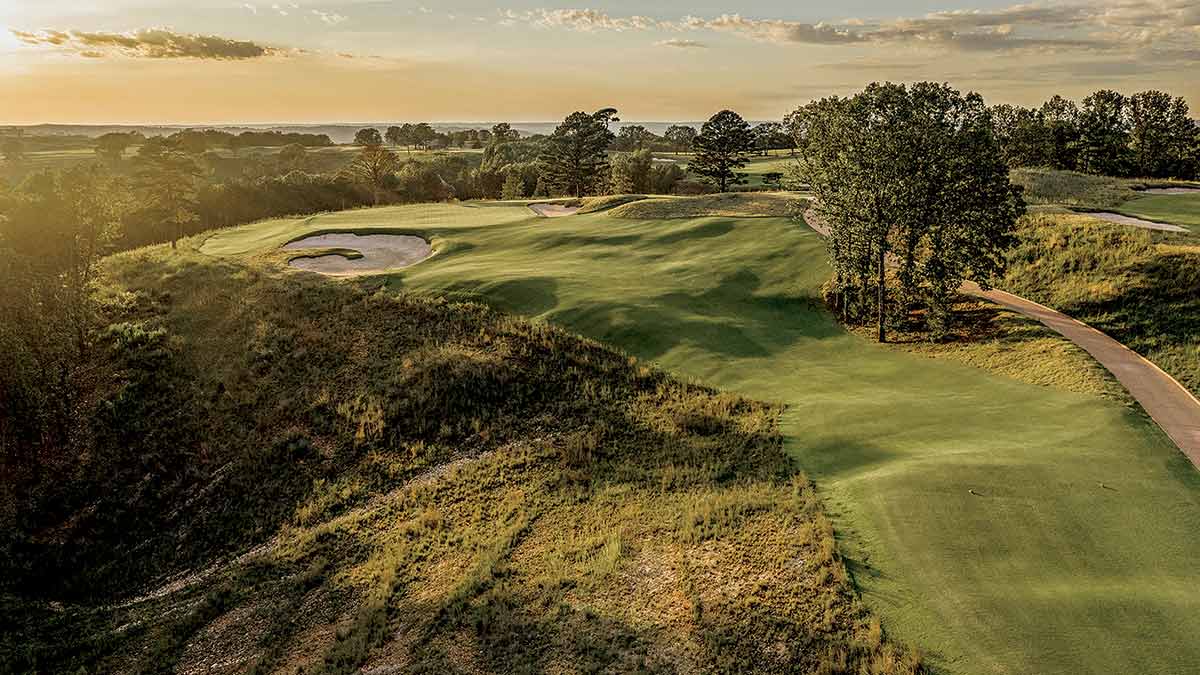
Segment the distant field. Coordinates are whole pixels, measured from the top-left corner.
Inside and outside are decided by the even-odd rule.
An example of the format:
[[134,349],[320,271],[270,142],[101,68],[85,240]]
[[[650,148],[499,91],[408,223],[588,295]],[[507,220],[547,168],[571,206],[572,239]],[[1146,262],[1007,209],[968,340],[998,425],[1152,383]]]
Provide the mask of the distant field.
[[[774,172],[781,173],[786,177],[790,168],[795,162],[795,158],[786,151],[773,151],[769,156],[753,156],[744,168],[739,172],[747,174],[747,187],[760,187],[764,184],[762,178],[763,174]],[[662,161],[673,160],[686,169],[691,157],[690,153],[677,154],[656,152],[655,157]]]
[[789,452],[815,477],[831,509],[857,582],[890,631],[923,649],[941,671],[955,673],[1189,673],[1200,660],[1200,597],[1194,591],[1200,581],[1200,475],[1145,416],[1110,399],[1019,382],[968,366],[879,347],[845,332],[821,307],[816,295],[829,274],[822,238],[791,219],[718,217],[668,220],[614,218],[605,213],[546,220],[517,205],[482,208],[440,205],[369,210],[255,225],[221,232],[207,242],[205,251],[283,259],[272,247],[303,234],[327,230],[392,230],[422,233],[434,241],[435,256],[403,273],[362,282],[485,300],[498,307],[555,323],[612,344],[688,377],[788,406],[782,426]]

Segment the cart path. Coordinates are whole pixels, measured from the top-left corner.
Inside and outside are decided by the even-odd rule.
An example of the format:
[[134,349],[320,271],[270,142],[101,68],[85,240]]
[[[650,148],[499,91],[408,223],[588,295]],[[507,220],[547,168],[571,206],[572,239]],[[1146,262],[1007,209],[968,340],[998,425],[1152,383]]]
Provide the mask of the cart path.
[[[973,282],[965,282],[961,288],[962,292],[982,298],[1038,321],[1082,348],[1113,374],[1196,467],[1200,470],[1200,401],[1180,383],[1147,359],[1100,331],[1062,313],[1021,297],[999,290],[986,291]],[[828,236],[828,229],[811,210],[805,213],[805,220],[811,228],[823,236]]]

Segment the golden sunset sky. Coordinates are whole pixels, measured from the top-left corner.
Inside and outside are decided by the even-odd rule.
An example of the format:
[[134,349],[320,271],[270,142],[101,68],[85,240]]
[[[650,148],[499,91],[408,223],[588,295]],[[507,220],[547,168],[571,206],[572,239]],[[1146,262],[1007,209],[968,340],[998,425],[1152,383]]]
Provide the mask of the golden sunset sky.
[[313,2],[117,0],[0,0],[0,124],[60,123],[236,123],[361,121],[419,119],[440,121],[555,120],[574,110],[614,106],[626,120],[696,120],[728,106],[754,119],[776,118],[813,98],[853,91],[874,80],[936,80],[983,93],[990,101],[1035,104],[1057,92],[1077,99],[1101,87],[1130,93],[1155,87],[1186,97],[1195,110],[1200,101],[1200,0],[1103,0],[1085,3],[1052,2],[1022,5],[974,0],[952,5],[921,1],[741,2],[650,3],[613,0],[584,5],[335,0]]

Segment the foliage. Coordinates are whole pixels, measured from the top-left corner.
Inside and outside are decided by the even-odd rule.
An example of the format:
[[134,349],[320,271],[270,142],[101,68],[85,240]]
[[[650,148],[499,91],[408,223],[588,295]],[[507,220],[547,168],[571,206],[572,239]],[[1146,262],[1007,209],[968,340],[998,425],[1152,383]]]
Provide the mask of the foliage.
[[[936,335],[947,330],[950,301],[965,278],[985,285],[1004,270],[1004,250],[1012,244],[1008,231],[1025,207],[1017,189],[1011,185],[992,132],[991,117],[978,94],[963,95],[947,86],[921,83],[911,86],[874,84],[851,99],[829,98],[809,105],[793,114],[806,179],[829,226],[829,247],[835,271],[830,296],[845,320],[858,322],[874,314],[879,342],[885,341],[887,317],[920,306],[927,308],[926,320]],[[898,289],[888,291],[887,257],[894,256]]]
[[609,121],[616,112],[610,108],[591,114],[577,112],[570,114],[548,139],[541,157],[544,166],[543,179],[554,192],[579,197],[605,189],[608,170],[607,149],[615,137],[609,129]]
[[1011,252],[1009,269],[1004,281],[1006,289],[1061,311],[1103,331],[1138,352],[1184,383],[1193,393],[1200,394],[1200,250],[1193,246],[1154,245],[1148,232],[1095,220],[1084,215],[1028,215],[1017,230],[1019,245]]
[[712,117],[703,125],[699,134],[693,142],[696,152],[688,167],[689,171],[697,174],[715,183],[719,192],[725,192],[730,185],[743,183],[744,179],[735,171],[745,166],[748,153],[754,148],[755,138],[748,123],[738,114],[729,110],[723,110]]
[[671,149],[676,152],[692,152],[694,141],[698,134],[697,130],[693,127],[684,125],[672,125],[666,130],[665,135],[666,140],[671,144]]
[[383,138],[377,128],[363,128],[356,132],[354,140],[354,144],[366,148],[383,146]]
[[381,143],[364,143],[362,149],[353,162],[344,169],[344,173],[350,180],[369,187],[372,191],[376,206],[380,203],[382,193],[388,188],[395,177],[396,172],[399,167],[399,158],[390,150],[383,147]]
[[[507,317],[478,305],[378,289],[378,284],[333,284],[308,275],[281,275],[273,263],[227,261],[199,254],[186,242],[177,255],[146,248],[111,259],[107,337],[118,367],[100,390],[103,414],[78,418],[97,439],[79,470],[43,484],[15,535],[56,528],[55,540],[24,539],[18,556],[5,556],[6,612],[0,652],[13,670],[183,672],[220,655],[265,673],[284,666],[329,674],[381,667],[434,671],[480,666],[498,672],[547,670],[564,661],[596,670],[780,672],[838,666],[895,675],[921,672],[920,657],[897,647],[858,602],[815,489],[793,466],[781,447],[775,407],[677,381],[633,358],[551,327]],[[119,591],[195,569],[208,570],[133,598]],[[46,602],[63,602],[61,611],[45,614]]]

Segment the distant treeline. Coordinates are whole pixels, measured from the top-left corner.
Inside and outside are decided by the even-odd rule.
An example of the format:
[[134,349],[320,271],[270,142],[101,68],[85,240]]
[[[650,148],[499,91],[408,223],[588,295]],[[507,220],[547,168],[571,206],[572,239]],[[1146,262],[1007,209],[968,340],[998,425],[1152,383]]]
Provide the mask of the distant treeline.
[[1111,90],[1101,90],[1077,103],[1057,95],[1036,109],[1003,104],[992,108],[995,133],[1005,160],[1010,167],[1046,167],[1108,176],[1194,179],[1200,176],[1200,129],[1192,118],[1186,100],[1160,91],[1149,91],[1127,96]]

